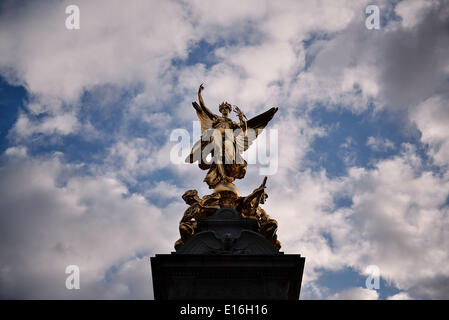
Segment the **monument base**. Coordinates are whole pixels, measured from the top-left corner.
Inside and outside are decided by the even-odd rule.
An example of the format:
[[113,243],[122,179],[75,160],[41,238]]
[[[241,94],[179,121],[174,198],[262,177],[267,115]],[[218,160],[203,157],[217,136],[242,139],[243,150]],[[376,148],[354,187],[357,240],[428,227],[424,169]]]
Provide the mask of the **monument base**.
[[154,298],[158,300],[224,299],[242,299],[297,300],[299,296],[305,260],[300,254],[284,254],[257,231],[258,227],[257,220],[250,218],[243,218],[234,208],[221,208],[214,213],[212,217],[199,220],[195,234],[174,252],[170,254],[159,254],[151,258]]
[[180,300],[203,299],[228,299],[247,300],[251,299],[264,300],[297,300],[299,297],[305,258],[295,254],[288,255],[196,255],[158,254],[151,259],[154,295],[155,300]]

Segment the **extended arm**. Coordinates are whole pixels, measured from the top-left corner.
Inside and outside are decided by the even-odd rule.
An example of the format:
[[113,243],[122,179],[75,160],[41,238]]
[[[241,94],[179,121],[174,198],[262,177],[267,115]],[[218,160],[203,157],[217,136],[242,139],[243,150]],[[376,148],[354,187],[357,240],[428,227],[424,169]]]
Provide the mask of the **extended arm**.
[[239,126],[244,131],[246,131],[247,127],[247,122],[246,117],[242,111],[236,106],[235,106],[234,110],[237,114],[240,121]]
[[[198,90],[198,98],[200,106],[201,111],[205,113],[209,119],[213,120],[216,119],[217,116],[210,111],[205,104],[205,103],[202,97],[201,93],[204,88],[203,84],[201,84]],[[194,101],[193,105],[198,112],[198,108],[199,109],[197,104]],[[194,105],[196,104],[196,106]]]
[[201,84],[198,90],[198,100],[200,104],[201,107],[204,108],[206,107],[203,99],[201,93],[203,89],[204,91],[204,87],[203,84]]

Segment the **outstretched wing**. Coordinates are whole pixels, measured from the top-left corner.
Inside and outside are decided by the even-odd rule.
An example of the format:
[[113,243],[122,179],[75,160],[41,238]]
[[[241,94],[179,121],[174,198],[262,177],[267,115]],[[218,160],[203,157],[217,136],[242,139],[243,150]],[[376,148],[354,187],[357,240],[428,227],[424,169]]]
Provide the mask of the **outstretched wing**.
[[278,109],[277,107],[273,107],[267,111],[254,117],[247,121],[247,128],[245,132],[241,131],[239,135],[236,137],[236,141],[238,149],[243,152],[247,150],[252,143],[263,130],[271,119],[273,118]]
[[277,107],[273,107],[267,111],[254,117],[247,121],[247,127],[249,128],[258,129],[262,130],[274,116],[278,110],[278,108]]
[[196,113],[200,121],[201,125],[201,131],[203,132],[208,129],[211,129],[213,121],[215,120],[217,116],[210,111],[205,105],[201,106],[196,102],[192,102],[192,104],[196,111]]

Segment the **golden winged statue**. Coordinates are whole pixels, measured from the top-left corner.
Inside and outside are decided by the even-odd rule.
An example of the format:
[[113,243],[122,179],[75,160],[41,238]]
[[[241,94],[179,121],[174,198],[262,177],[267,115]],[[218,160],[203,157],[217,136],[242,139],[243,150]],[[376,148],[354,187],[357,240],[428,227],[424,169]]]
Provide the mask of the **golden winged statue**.
[[202,137],[194,145],[189,156],[185,159],[187,163],[194,163],[197,161],[200,168],[208,171],[204,180],[208,185],[210,189],[215,189],[214,192],[225,191],[232,191],[238,195],[238,190],[232,182],[236,179],[241,179],[245,176],[247,163],[242,157],[242,153],[248,149],[252,143],[262,131],[273,117],[278,109],[274,107],[265,112],[247,120],[245,115],[238,107],[234,106],[234,112],[238,115],[239,123],[235,122],[229,118],[229,114],[233,111],[231,103],[224,102],[219,105],[219,110],[221,116],[214,114],[205,104],[201,94],[204,88],[201,84],[198,91],[198,102],[191,102],[200,121]]
[[[249,196],[240,196],[237,187],[232,183],[236,179],[241,179],[245,177],[247,164],[242,155],[251,145],[277,112],[278,108],[273,108],[248,120],[244,114],[238,107],[226,102],[221,103],[218,108],[221,116],[214,114],[205,104],[201,94],[204,88],[201,84],[198,91],[198,102],[191,102],[201,123],[201,139],[195,143],[190,153],[185,160],[188,164],[198,162],[198,166],[203,170],[208,170],[204,180],[208,185],[210,189],[214,189],[213,193],[200,198],[197,190],[188,190],[182,197],[188,206],[179,224],[180,239],[175,242],[176,251],[197,232],[197,221],[210,218],[219,208],[234,208],[243,218],[256,219],[258,226],[258,231],[278,250],[281,245],[276,236],[277,222],[273,219],[260,207],[269,195],[265,192],[267,177],[265,177],[260,187],[256,188]],[[233,110],[239,118],[238,124],[228,117]]]

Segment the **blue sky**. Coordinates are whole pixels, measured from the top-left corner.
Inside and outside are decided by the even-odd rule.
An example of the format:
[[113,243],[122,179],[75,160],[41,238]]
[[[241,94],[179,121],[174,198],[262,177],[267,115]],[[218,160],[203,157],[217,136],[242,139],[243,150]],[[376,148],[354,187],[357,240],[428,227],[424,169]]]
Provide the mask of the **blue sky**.
[[[279,163],[277,173],[268,178],[269,198],[264,209],[279,222],[279,237],[285,253],[299,253],[307,258],[301,297],[305,299],[420,299],[447,298],[449,293],[448,215],[449,181],[448,77],[449,73],[447,18],[447,4],[442,1],[407,0],[401,1],[376,1],[381,11],[381,30],[368,30],[365,26],[365,2],[330,1],[319,4],[304,1],[258,2],[235,2],[135,1],[129,8],[118,2],[80,1],[81,29],[69,31],[64,27],[66,2],[4,2],[0,10],[0,186],[1,212],[0,297],[5,298],[83,298],[152,299],[148,256],[173,250],[178,223],[186,207],[180,196],[188,189],[197,189],[202,196],[211,192],[202,181],[205,173],[193,165],[171,163],[169,156],[173,143],[169,138],[174,129],[192,130],[192,122],[197,120],[191,105],[200,84],[205,82],[204,101],[215,112],[223,99],[239,106],[250,118],[274,105],[280,108],[269,127],[278,131]],[[251,191],[262,181],[258,164],[251,164],[245,179],[237,183],[242,195]],[[65,265],[79,264],[82,278],[81,290],[65,290]],[[382,281],[378,291],[365,288],[367,266],[379,266]]]

